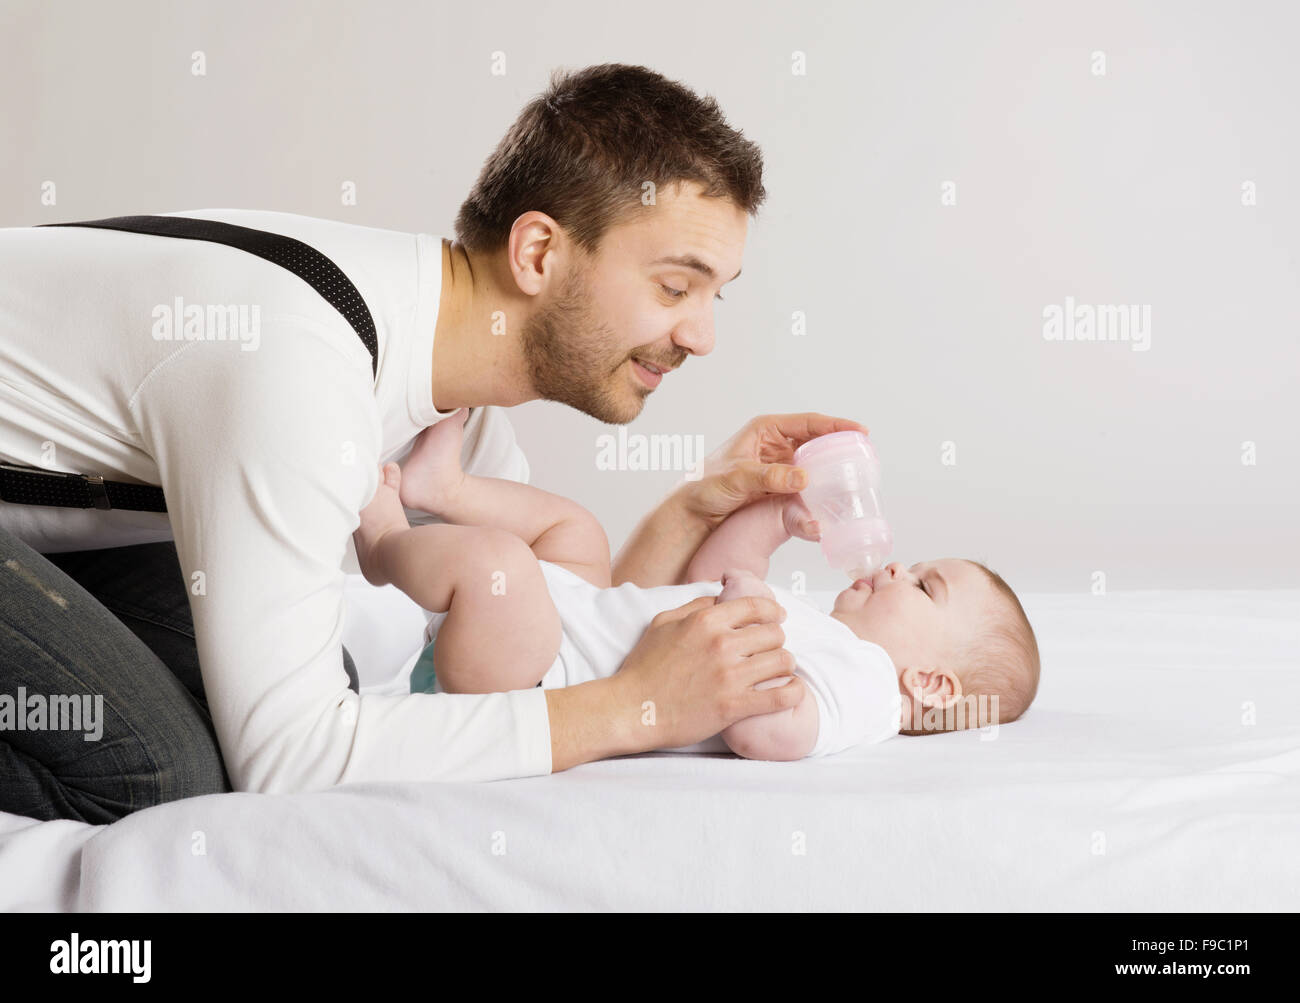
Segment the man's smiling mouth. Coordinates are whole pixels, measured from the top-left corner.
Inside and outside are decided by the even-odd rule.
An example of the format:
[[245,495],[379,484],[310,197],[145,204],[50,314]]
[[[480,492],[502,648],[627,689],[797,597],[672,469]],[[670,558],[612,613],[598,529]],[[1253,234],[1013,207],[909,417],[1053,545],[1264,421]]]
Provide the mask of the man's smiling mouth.
[[671,372],[674,367],[657,366],[634,357],[631,361],[639,377],[643,383],[652,389],[658,386],[664,374]]

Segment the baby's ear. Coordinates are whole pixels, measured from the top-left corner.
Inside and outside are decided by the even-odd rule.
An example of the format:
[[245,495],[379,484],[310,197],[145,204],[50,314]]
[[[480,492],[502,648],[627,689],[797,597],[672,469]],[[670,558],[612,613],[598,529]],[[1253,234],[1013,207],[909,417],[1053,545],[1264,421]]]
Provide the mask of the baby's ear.
[[961,682],[955,672],[937,667],[905,667],[899,675],[904,689],[925,708],[943,709],[961,699],[962,693]]

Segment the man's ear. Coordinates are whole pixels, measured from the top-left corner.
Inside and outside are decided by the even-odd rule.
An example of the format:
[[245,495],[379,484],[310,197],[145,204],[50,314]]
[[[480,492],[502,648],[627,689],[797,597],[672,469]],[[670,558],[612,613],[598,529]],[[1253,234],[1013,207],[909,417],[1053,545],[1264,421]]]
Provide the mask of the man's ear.
[[543,291],[549,280],[554,280],[554,271],[564,265],[565,247],[560,226],[551,216],[536,210],[531,210],[516,218],[506,244],[507,264],[517,287],[524,294],[534,296]]

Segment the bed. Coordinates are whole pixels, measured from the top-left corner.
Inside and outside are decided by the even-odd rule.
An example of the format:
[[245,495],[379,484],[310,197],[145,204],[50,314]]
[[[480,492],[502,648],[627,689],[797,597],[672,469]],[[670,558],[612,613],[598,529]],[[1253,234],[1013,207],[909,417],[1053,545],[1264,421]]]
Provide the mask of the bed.
[[[821,760],[764,764],[721,755],[648,754],[587,764],[553,776],[475,785],[364,783],[303,795],[226,794],[161,805],[107,826],[0,815],[0,908],[7,910],[890,910],[1295,910],[1300,903],[1300,725],[1300,590],[1165,592],[1022,596],[1039,636],[1045,666],[1038,699],[1026,718],[997,732],[898,738]],[[417,649],[425,617],[404,595],[349,580],[346,642],[362,673],[363,692],[400,689]]]

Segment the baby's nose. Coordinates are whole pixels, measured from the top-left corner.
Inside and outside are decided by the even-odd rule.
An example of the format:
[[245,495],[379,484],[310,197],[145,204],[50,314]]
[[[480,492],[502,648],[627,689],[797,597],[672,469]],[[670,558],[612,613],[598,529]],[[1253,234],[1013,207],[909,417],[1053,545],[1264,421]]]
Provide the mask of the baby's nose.
[[879,589],[884,583],[891,582],[897,578],[901,569],[901,565],[895,562],[883,566],[875,575],[871,576],[871,581],[873,590]]

